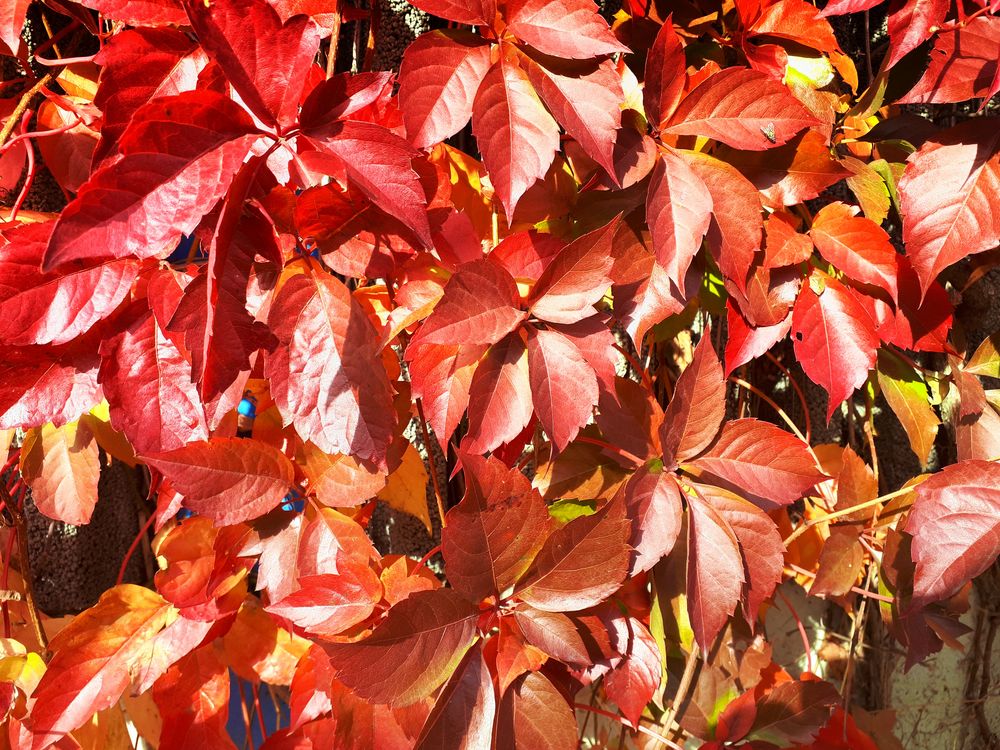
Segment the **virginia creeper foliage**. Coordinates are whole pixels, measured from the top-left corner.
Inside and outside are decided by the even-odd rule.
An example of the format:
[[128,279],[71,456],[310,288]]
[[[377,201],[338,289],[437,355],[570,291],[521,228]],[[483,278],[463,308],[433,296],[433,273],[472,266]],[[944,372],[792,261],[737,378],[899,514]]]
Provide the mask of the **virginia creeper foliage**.
[[[956,640],[969,587],[1000,555],[1000,402],[988,379],[1000,377],[997,341],[962,329],[954,308],[1000,258],[1000,123],[989,104],[1000,88],[1000,9],[995,1],[737,0],[721,4],[628,1],[612,18],[587,0],[413,0],[433,21],[390,72],[372,70],[380,35],[377,11],[330,0],[11,0],[0,11],[0,52],[7,54],[0,137],[0,419],[3,583],[0,694],[3,740],[14,749],[101,747],[123,721],[158,748],[236,748],[227,731],[232,672],[251,685],[251,715],[263,689],[278,690],[286,705],[264,748],[573,750],[584,735],[596,746],[660,747],[874,749],[833,681],[773,659],[766,617],[796,583],[852,613],[882,618],[912,666]],[[149,489],[132,555],[148,554],[149,580],[111,586],[89,610],[61,619],[42,613],[33,595],[26,513],[80,526],[97,517],[102,473],[112,459],[135,467]],[[435,536],[420,564],[371,541],[377,502],[420,519]],[[839,16],[885,17],[886,40],[866,54],[848,54]],[[876,413],[900,428],[898,451],[927,472],[888,476]],[[27,201],[43,167],[66,198],[59,211],[35,210]],[[356,25],[353,72],[345,71],[342,24]]]

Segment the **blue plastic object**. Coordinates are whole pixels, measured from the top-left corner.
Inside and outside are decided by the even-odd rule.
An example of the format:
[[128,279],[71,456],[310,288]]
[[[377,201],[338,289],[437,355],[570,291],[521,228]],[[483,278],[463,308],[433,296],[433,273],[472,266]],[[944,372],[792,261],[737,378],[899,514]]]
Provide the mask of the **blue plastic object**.
[[237,408],[238,414],[253,419],[256,415],[256,405],[254,401],[248,398],[243,398],[240,402]]

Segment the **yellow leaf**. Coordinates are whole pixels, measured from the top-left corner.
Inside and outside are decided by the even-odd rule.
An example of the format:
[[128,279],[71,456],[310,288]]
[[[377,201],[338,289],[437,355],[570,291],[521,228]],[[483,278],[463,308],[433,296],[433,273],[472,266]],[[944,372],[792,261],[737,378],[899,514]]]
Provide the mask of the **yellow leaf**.
[[406,512],[422,521],[429,533],[433,533],[427,505],[427,495],[428,475],[421,457],[412,444],[408,444],[399,467],[389,475],[386,486],[376,495],[395,510]]
[[102,449],[111,456],[134,467],[138,464],[133,448],[123,433],[114,429],[110,423],[109,403],[105,400],[85,414],[81,416],[80,422],[90,429]]

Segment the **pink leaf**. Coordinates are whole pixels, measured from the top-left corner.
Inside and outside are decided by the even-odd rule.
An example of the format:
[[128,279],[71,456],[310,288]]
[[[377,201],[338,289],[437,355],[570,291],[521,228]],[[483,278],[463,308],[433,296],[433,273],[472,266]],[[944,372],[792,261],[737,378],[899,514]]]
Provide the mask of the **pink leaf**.
[[967,460],[946,468],[917,486],[915,502],[905,530],[913,536],[912,553],[916,566],[912,607],[919,608],[954,595],[966,583],[990,567],[1000,552],[1000,465],[984,460]]
[[471,383],[469,403],[468,431],[462,443],[463,450],[472,453],[483,453],[493,450],[517,437],[528,424],[533,411],[527,347],[519,334],[515,332],[507,336],[491,349],[476,371]]
[[685,161],[670,150],[663,150],[654,167],[646,201],[646,215],[657,261],[683,295],[685,288],[685,277],[692,261],[699,250],[712,221],[713,198],[707,186]]
[[530,312],[543,320],[554,323],[572,324],[594,315],[594,305],[601,299],[611,284],[610,272],[613,265],[612,240],[620,222],[616,219],[605,226],[581,236],[565,247],[548,265],[536,283],[530,298]]
[[189,19],[202,47],[222,68],[244,102],[265,123],[288,129],[297,119],[299,102],[306,79],[304,74],[318,50],[321,36],[317,26],[308,16],[296,15],[283,24],[278,14],[265,0],[212,0],[210,5],[198,0],[187,0],[186,7]]
[[576,436],[579,431],[590,419],[599,394],[596,375],[570,339],[553,329],[543,330],[528,326],[528,361],[532,401],[536,415],[558,451],[563,450]]
[[507,10],[508,29],[517,37],[545,54],[563,58],[587,59],[603,55],[630,51],[617,40],[604,19],[599,15],[597,6],[590,0],[509,0]]
[[494,188],[510,223],[516,206],[522,195],[547,172],[559,147],[558,125],[542,104],[527,76],[513,56],[501,47],[501,57],[487,73],[475,98],[473,109],[473,130]]
[[652,472],[646,467],[641,467],[621,490],[631,524],[629,546],[634,550],[628,576],[633,577],[649,569],[672,550],[680,533],[683,512],[680,489],[672,472]]
[[923,294],[941,271],[967,256],[989,250],[1000,244],[1000,213],[994,210],[993,199],[1000,187],[1000,131],[995,120],[978,118],[959,125],[931,138],[916,152],[910,156],[898,186],[907,254],[920,279]]
[[792,317],[792,333],[796,358],[809,378],[824,388],[829,395],[827,414],[828,421],[839,405],[866,381],[870,369],[874,367],[879,340],[870,316],[848,289],[835,279],[814,273],[809,284],[804,286],[795,304]]
[[706,652],[711,649],[716,637],[734,612],[740,600],[744,584],[744,566],[737,537],[730,526],[714,507],[694,499],[689,505],[688,526],[688,552],[689,558],[687,576],[688,611],[697,644]]
[[586,153],[615,178],[615,170],[613,154],[621,119],[621,107],[624,97],[621,78],[611,60],[574,62],[538,57],[540,59],[521,57],[526,71],[536,91],[557,121],[580,145]]
[[399,101],[409,139],[417,148],[427,148],[448,138],[463,128],[471,118],[475,96],[490,66],[490,45],[480,36],[457,30],[436,30],[423,35],[407,47],[400,69]]
[[272,394],[286,425],[292,424],[301,437],[328,453],[345,453],[383,464],[395,424],[391,388],[380,358],[377,333],[364,311],[341,281],[315,268],[306,273],[293,276],[282,287],[270,310],[269,325],[281,344],[266,357],[265,373],[269,380]]
[[209,438],[204,409],[192,380],[190,363],[158,326],[152,315],[148,314],[102,345],[101,352],[102,360],[98,377],[109,406],[112,426],[124,433],[137,453],[158,453],[178,449],[190,442],[205,440]]
[[684,49],[672,23],[672,19],[669,15],[660,28],[654,41],[647,54],[644,79],[643,98],[643,106],[647,118],[657,131],[665,121],[669,120],[681,99],[687,79]]

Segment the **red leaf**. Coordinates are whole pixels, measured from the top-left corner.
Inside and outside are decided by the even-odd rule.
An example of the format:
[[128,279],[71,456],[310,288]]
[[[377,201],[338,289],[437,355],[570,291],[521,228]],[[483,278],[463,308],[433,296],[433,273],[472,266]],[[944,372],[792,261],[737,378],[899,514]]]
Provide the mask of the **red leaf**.
[[[95,58],[95,63],[101,66],[100,85],[94,98],[94,104],[103,114],[101,137],[94,155],[94,164],[98,165],[115,152],[118,141],[136,110],[152,99],[194,90],[198,83],[198,79],[208,60],[204,51],[184,33],[175,29],[140,29],[126,30],[110,37]],[[141,60],[143,64],[137,65],[136,60]]]
[[727,303],[727,328],[728,336],[725,354],[725,373],[727,377],[737,368],[762,355],[785,337],[791,329],[792,316],[788,315],[781,321],[770,326],[752,327],[730,299]]
[[1000,465],[984,460],[967,460],[945,468],[917,486],[915,502],[905,529],[913,537],[911,552],[916,565],[911,607],[919,608],[954,595],[966,583],[986,570],[1000,554]]
[[711,443],[718,433],[726,413],[726,383],[721,364],[713,347],[710,329],[706,329],[695,351],[691,362],[678,378],[659,430],[659,436],[665,468],[669,470],[699,454]]
[[596,375],[571,340],[554,329],[542,330],[528,325],[527,352],[532,401],[535,414],[558,451],[563,450],[576,436],[580,429],[590,420],[599,395]]
[[54,352],[50,355],[43,352],[20,353],[16,350],[8,350],[0,367],[0,429],[28,428],[40,426],[50,422],[58,426],[74,420],[100,402],[97,378],[98,358],[95,351]]
[[286,425],[292,424],[303,439],[311,441],[324,452],[349,454],[383,464],[395,425],[391,388],[380,359],[377,333],[364,311],[344,285],[331,275],[311,267],[309,272],[293,276],[282,286],[269,312],[269,324],[280,345],[266,357],[265,370],[273,396]]
[[495,344],[515,329],[527,315],[519,309],[519,298],[516,283],[504,269],[485,259],[463,265],[451,278],[445,287],[443,296],[431,316],[426,319],[412,341],[412,347],[427,344],[456,345]]
[[715,445],[690,463],[746,493],[751,501],[767,510],[792,503],[826,477],[816,466],[815,460],[805,443],[775,425],[754,419],[739,419],[725,422]]
[[491,595],[499,597],[515,584],[528,569],[548,535],[551,523],[544,501],[525,476],[517,469],[509,469],[494,457],[485,459],[473,454],[463,454],[461,458],[466,482],[466,492],[461,502],[446,513],[447,524],[442,533],[442,550],[451,587],[475,603]]
[[540,672],[531,672],[515,681],[504,695],[499,711],[495,750],[573,750],[578,747],[578,732],[574,714],[563,697],[551,682]]
[[762,3],[761,15],[751,23],[749,31],[752,35],[789,40],[823,52],[832,52],[839,49],[839,45],[829,22],[825,20],[815,6],[803,0],[782,0],[782,2]]
[[633,725],[637,726],[641,715],[661,684],[662,670],[660,652],[653,637],[640,621],[630,617],[615,619],[616,634],[624,643],[624,659],[604,678],[603,685],[609,698],[617,703],[623,714]]
[[382,588],[378,578],[369,567],[358,565],[339,565],[336,573],[303,575],[298,578],[296,590],[265,608],[268,612],[286,619],[307,633],[326,637],[339,634],[364,621],[371,615],[382,595]]
[[61,214],[53,230],[42,267],[47,270],[68,262],[99,258],[136,256],[144,258],[169,255],[183,235],[190,234],[228,189],[230,182],[258,136],[249,115],[231,99],[201,90],[157,99],[138,110],[118,145],[124,157],[96,171]]
[[0,43],[6,46],[8,55],[16,56],[21,42],[20,36],[24,23],[30,0],[11,0],[0,7]]
[[537,648],[549,657],[571,665],[589,665],[593,662],[575,622],[563,613],[541,611],[522,603],[514,611],[514,618],[526,642]]
[[163,719],[163,729],[159,740],[166,747],[193,747],[217,749],[236,748],[227,731],[230,679],[228,671],[211,646],[206,646],[186,656],[173,666],[153,687],[153,697]]
[[628,576],[633,577],[649,569],[672,550],[680,533],[683,513],[680,490],[672,472],[653,472],[644,466],[637,471],[620,491],[631,523],[629,546],[633,551]]
[[501,46],[501,58],[488,71],[476,95],[473,108],[473,129],[488,173],[510,224],[516,206],[523,194],[538,180],[544,177],[559,147],[558,125],[542,104],[527,76],[510,53]]
[[852,174],[838,159],[831,155],[826,136],[814,130],[808,130],[795,137],[783,146],[764,152],[753,152],[730,150],[723,151],[720,156],[740,170],[762,193],[766,205],[775,208],[790,206],[816,198],[829,187]]
[[531,58],[521,56],[521,60],[534,88],[554,117],[570,136],[578,142],[586,154],[600,164],[615,180],[614,149],[621,120],[621,107],[624,96],[621,79],[612,60],[573,62],[541,57]]
[[833,278],[814,273],[808,285],[804,286],[793,309],[792,332],[796,358],[809,378],[824,388],[829,395],[827,415],[828,421],[839,405],[866,381],[870,369],[874,366],[879,340],[869,315],[849,290]]
[[710,250],[724,275],[735,283],[740,290],[745,289],[747,275],[761,246],[762,224],[760,195],[756,188],[731,165],[704,154],[684,151],[679,152],[695,174],[705,184],[712,198],[713,216],[706,238]]
[[487,349],[486,345],[462,346],[415,345],[411,342],[406,350],[413,398],[421,400],[425,415],[440,444],[446,444],[454,432],[469,405],[471,384],[480,359]]
[[626,576],[630,554],[627,544],[630,529],[623,502],[612,500],[593,515],[579,517],[553,533],[539,552],[528,575],[514,595],[542,611],[577,611],[598,604],[619,588]]
[[886,70],[894,66],[907,54],[929,39],[936,29],[941,27],[950,7],[949,0],[893,0],[890,4],[887,25],[891,43],[889,54],[884,66]]
[[671,117],[682,97],[687,77],[684,49],[672,23],[672,17],[668,16],[660,28],[654,41],[647,54],[644,77],[643,102],[646,117],[657,131]]
[[409,140],[418,148],[427,148],[448,138],[463,128],[472,116],[473,103],[477,91],[490,66],[490,45],[482,37],[461,30],[436,30],[424,34],[406,48],[400,70],[399,101]]
[[947,267],[967,256],[989,250],[1000,244],[1000,214],[994,210],[992,201],[1000,187],[1000,131],[995,120],[978,118],[959,125],[931,138],[916,152],[910,156],[898,186],[907,254],[920,279],[922,293],[926,293],[936,276]]
[[762,72],[741,68],[728,68],[717,73],[701,83],[683,99],[672,116],[666,132],[678,135],[698,135],[707,136],[738,149],[763,150],[782,145],[803,129],[818,124],[818,120],[810,114],[785,86]]
[[510,0],[507,5],[508,30],[518,38],[545,54],[563,58],[585,59],[622,52],[627,53],[628,49],[617,40],[604,19],[599,15],[597,6],[590,0]]
[[470,453],[485,453],[515,439],[528,424],[533,412],[527,348],[520,335],[516,332],[509,335],[492,348],[477,369],[471,383],[469,403],[468,431],[462,442],[463,450]]
[[[185,347],[191,352],[193,379],[200,384],[200,391],[206,402],[223,393],[243,374],[249,374],[252,355],[261,347],[271,343],[271,336],[262,323],[256,321],[246,308],[248,291],[257,253],[267,257],[281,257],[271,222],[255,207],[245,207],[245,190],[230,193],[209,247],[209,261],[204,270],[186,287],[169,324],[170,331],[184,334]],[[234,183],[234,191],[248,175],[251,179],[256,171],[255,161],[246,164]]]
[[288,702],[290,713],[290,729],[294,730],[332,710],[331,687],[334,672],[329,662],[329,658],[319,645],[313,645],[297,664],[290,688],[290,696]]
[[406,705],[425,698],[452,675],[475,640],[478,610],[455,592],[447,589],[415,592],[391,608],[386,617],[366,639],[351,643],[334,643],[325,645],[338,679],[359,697],[374,703]]
[[179,0],[77,0],[78,4],[99,11],[101,15],[134,26],[145,26],[186,25],[187,18]]
[[764,221],[765,243],[765,268],[770,269],[799,264],[806,261],[811,257],[813,250],[813,243],[809,236],[798,232],[796,221],[792,215],[783,211],[776,211],[768,216]]
[[784,564],[784,545],[776,524],[767,514],[748,501],[720,488],[699,484],[695,487],[701,499],[711,505],[729,525],[736,537],[742,553],[746,572],[747,585],[743,600],[744,609],[748,623],[753,627],[761,604],[772,596],[776,587],[781,581]]
[[98,603],[73,619],[49,644],[53,655],[43,676],[31,696],[26,724],[32,735],[31,749],[42,750],[85,723],[95,712],[114,706],[130,683],[130,671],[139,664],[153,635],[163,627],[170,607],[157,593],[143,587],[127,584],[106,591]]
[[724,518],[709,504],[695,500],[689,503],[688,526],[688,559],[687,582],[688,611],[696,642],[706,654],[711,649],[717,635],[734,612],[741,597],[745,580],[743,561],[736,535]]
[[530,313],[547,322],[568,324],[577,322],[594,315],[594,305],[602,298],[611,284],[610,272],[613,265],[613,258],[611,252],[612,240],[618,226],[617,219],[599,229],[590,232],[578,238],[561,250],[547,266],[535,285],[529,303]]
[[295,480],[292,462],[275,448],[256,440],[233,438],[214,438],[208,441],[194,442],[176,450],[145,456],[145,461],[161,472],[184,498],[186,507],[221,524],[232,524],[258,517],[276,507]]
[[60,273],[42,273],[40,267],[53,222],[21,225],[3,233],[6,243],[0,262],[0,340],[9,345],[21,346],[33,344],[66,343],[90,329],[94,324],[110,315],[124,300],[138,274],[140,264],[130,259],[91,263]]
[[303,74],[309,67],[319,47],[321,35],[315,23],[308,16],[296,15],[283,24],[277,12],[264,0],[213,0],[210,5],[194,0],[187,0],[185,7],[192,26],[202,47],[221,67],[243,101],[265,123],[288,129],[297,119],[299,103],[306,78]]
[[685,293],[685,277],[692,261],[700,249],[702,241],[712,222],[713,197],[707,186],[685,161],[670,150],[662,150],[653,170],[646,201],[646,215],[657,261],[681,293]]
[[417,0],[413,5],[419,9],[431,14],[463,25],[476,26],[492,26],[496,16],[497,10],[495,0],[471,0],[467,2],[460,0]]
[[974,98],[989,98],[996,93],[994,82],[997,67],[996,62],[1000,57],[1000,16],[981,16],[968,22],[965,26],[938,33],[930,57],[930,63],[923,76],[909,92],[899,99],[899,103],[943,103],[962,102]]
[[497,698],[492,679],[480,647],[476,645],[469,651],[449,682],[440,693],[433,709],[422,729],[416,745],[417,750],[490,750]]
[[854,281],[877,286],[887,291],[893,300],[897,300],[897,254],[886,232],[872,220],[856,215],[856,209],[839,202],[826,205],[815,215],[810,231],[810,235],[821,255]]
[[428,220],[424,191],[410,161],[419,154],[406,140],[380,125],[367,122],[343,121],[315,129],[308,129],[304,134],[322,153],[333,157],[335,162],[346,174],[348,179],[378,207],[410,228],[425,247],[433,246]]
[[190,442],[207,440],[209,436],[203,407],[192,379],[191,365],[170,339],[161,332],[152,314],[147,314],[116,336],[104,342],[101,348],[102,359],[98,378],[109,405],[112,426],[126,435],[137,454],[158,453],[178,449]]
[[784,682],[777,685],[763,696],[757,703],[757,715],[750,733],[754,737],[784,745],[788,743],[808,743],[828,721],[832,707],[841,702],[841,696],[831,684],[817,680]]

